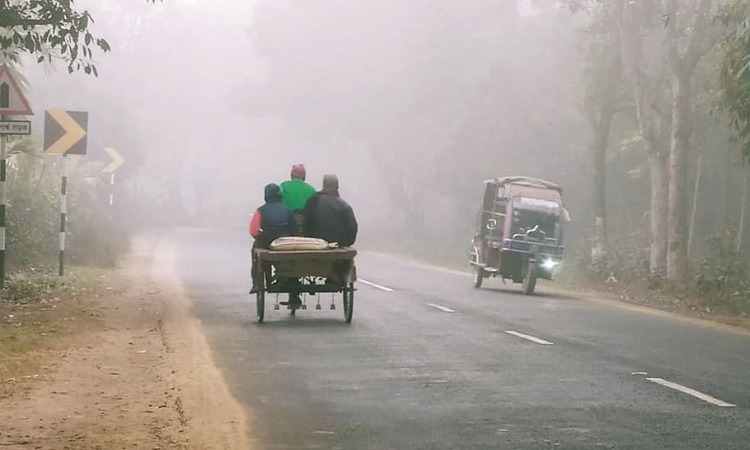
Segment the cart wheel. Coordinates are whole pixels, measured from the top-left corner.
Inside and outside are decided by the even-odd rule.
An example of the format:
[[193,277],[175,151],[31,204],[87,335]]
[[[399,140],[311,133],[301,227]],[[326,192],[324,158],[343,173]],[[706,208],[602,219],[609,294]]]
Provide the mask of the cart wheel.
[[484,272],[482,268],[478,266],[475,269],[473,276],[473,284],[474,288],[481,288],[484,277]]
[[526,295],[532,295],[534,292],[537,280],[536,271],[536,265],[532,263],[527,265],[527,269],[522,281],[523,293]]
[[259,290],[256,295],[257,323],[263,323],[264,319],[265,301],[265,291]]
[[343,292],[344,314],[346,323],[351,323],[353,316],[353,311],[354,289],[354,284],[350,282],[346,287]]

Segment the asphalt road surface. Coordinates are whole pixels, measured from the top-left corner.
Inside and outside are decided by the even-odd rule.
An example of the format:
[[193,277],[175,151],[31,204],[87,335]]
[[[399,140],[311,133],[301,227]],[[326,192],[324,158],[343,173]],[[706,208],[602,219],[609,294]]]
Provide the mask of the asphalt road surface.
[[339,295],[331,311],[331,295],[321,296],[322,310],[315,310],[316,298],[307,298],[308,309],[292,317],[286,309],[273,310],[274,296],[267,296],[266,323],[256,324],[255,299],[249,296],[250,240],[243,231],[205,230],[178,232],[180,274],[215,355],[235,395],[249,412],[253,435],[263,449],[327,448],[334,449],[750,449],[750,335],[617,307],[609,304],[543,294],[531,297],[520,295],[520,287],[490,279],[481,290],[472,289],[470,276],[362,251],[357,257],[358,281],[352,324],[345,324]]

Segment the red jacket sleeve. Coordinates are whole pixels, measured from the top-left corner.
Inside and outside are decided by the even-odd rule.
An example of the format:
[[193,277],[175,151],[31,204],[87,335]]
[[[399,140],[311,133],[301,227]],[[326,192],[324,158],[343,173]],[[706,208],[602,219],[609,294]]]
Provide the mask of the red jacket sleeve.
[[253,215],[250,223],[249,230],[252,237],[257,239],[262,232],[261,225],[262,220],[262,216],[259,210],[256,210]]

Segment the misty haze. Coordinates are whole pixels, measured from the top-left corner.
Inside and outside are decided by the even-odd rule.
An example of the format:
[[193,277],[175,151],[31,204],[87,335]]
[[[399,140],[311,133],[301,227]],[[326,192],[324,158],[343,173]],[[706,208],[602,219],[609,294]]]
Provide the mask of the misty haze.
[[335,449],[745,449],[750,438],[750,230],[750,0],[0,0],[0,447],[16,449],[177,448],[234,449],[330,448]]

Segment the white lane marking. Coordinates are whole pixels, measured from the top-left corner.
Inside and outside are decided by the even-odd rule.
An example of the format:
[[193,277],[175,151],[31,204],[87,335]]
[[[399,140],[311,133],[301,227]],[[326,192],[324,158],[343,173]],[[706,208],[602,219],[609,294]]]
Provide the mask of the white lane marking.
[[646,378],[647,380],[672,389],[682,392],[714,405],[722,407],[734,407],[734,404],[728,403],[706,394],[700,392],[682,385],[659,378]]
[[435,308],[448,313],[454,313],[455,311],[449,308],[439,305],[431,303],[426,304],[431,307]]
[[529,335],[521,333],[514,331],[504,331],[508,334],[528,340],[542,345],[553,345],[553,343],[549,341]]
[[394,290],[390,288],[367,281],[360,278],[358,278],[357,281],[378,289],[388,292],[393,292]]

